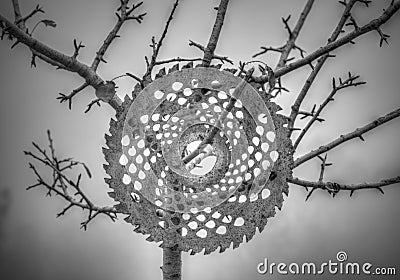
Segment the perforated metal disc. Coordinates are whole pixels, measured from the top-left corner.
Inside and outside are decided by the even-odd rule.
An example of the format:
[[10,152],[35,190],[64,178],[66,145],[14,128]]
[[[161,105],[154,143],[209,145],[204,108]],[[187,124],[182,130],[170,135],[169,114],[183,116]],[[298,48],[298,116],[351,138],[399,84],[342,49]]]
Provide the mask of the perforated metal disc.
[[[205,248],[205,253],[209,253],[220,247],[222,252],[233,242],[234,249],[242,242],[245,235],[249,241],[257,229],[263,230],[268,218],[275,214],[275,207],[281,208],[284,194],[288,190],[286,180],[290,174],[292,159],[292,151],[286,130],[283,126],[284,120],[276,114],[278,106],[267,101],[267,94],[247,83],[230,113],[226,109],[234,89],[243,80],[229,72],[216,69],[199,67],[183,69],[160,77],[151,83],[132,100],[126,99],[117,115],[117,121],[111,121],[110,129],[111,137],[106,136],[108,149],[103,150],[109,165],[104,166],[111,179],[105,179],[115,191],[111,195],[119,202],[118,209],[130,216],[125,220],[137,226],[136,231],[147,234],[150,241],[163,241],[162,246],[178,246],[180,250],[196,253]],[[213,127],[217,127],[218,131],[203,158],[184,164],[182,159],[191,152],[188,148],[194,143],[199,142],[207,136]],[[197,164],[210,164],[206,173]],[[223,115],[222,122],[217,121]]]

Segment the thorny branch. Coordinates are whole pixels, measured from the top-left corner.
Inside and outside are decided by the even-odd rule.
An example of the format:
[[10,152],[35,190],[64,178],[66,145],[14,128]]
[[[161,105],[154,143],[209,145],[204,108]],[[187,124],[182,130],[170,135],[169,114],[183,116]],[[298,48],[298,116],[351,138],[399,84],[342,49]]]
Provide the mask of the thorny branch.
[[[400,8],[400,1],[399,0],[393,1],[391,3],[384,11],[380,16],[372,20],[368,23],[351,32],[337,40],[333,41],[328,40],[328,44],[326,46],[322,47],[303,58],[296,61],[276,70],[275,73],[276,79],[292,71],[309,64],[315,60],[324,55],[328,54],[332,51],[341,47],[351,42],[355,42],[353,40],[367,33],[375,30],[387,22],[393,15],[397,13]],[[258,77],[253,77],[254,82],[261,83],[265,83],[268,79],[265,75]],[[351,2],[360,2],[356,0],[357,1],[350,1],[347,5]],[[342,30],[340,28],[339,32]]]
[[150,61],[149,61],[147,57],[145,57],[147,68],[146,72],[142,79],[145,84],[145,85],[151,81],[151,74],[154,67],[158,64],[160,64],[160,62],[157,63],[157,59],[158,55],[168,31],[171,21],[172,23],[173,17],[174,15],[178,5],[179,5],[179,0],[176,0],[173,6],[169,16],[165,25],[164,29],[160,38],[157,43],[154,36],[151,38],[152,42],[150,46],[151,47],[153,52]]
[[285,46],[279,47],[278,48],[270,47],[261,46],[261,48],[260,46],[261,51],[253,55],[252,57],[255,58],[259,56],[268,52],[273,52],[282,53],[284,49]]
[[294,163],[294,168],[317,156],[330,150],[336,147],[345,142],[355,138],[359,138],[364,142],[363,134],[387,122],[400,116],[400,108],[399,108],[385,115],[362,127],[358,128],[352,132],[341,136],[329,143],[320,147],[319,148],[308,153],[296,159]]
[[77,94],[85,89],[85,88],[90,85],[86,82],[80,86],[72,91],[69,95],[66,95],[62,93],[59,93],[59,97],[56,98],[60,100],[60,103],[67,101],[68,101],[68,105],[69,109],[72,109],[72,98]]
[[304,52],[301,48],[296,45],[296,40],[307,18],[307,17],[311,10],[313,3],[314,5],[314,0],[308,0],[293,30],[290,27],[288,22],[290,18],[290,14],[288,18],[282,18],[283,23],[284,23],[289,35],[288,39],[283,47],[277,48],[271,48],[261,47],[262,51],[252,56],[255,57],[265,53],[268,51],[276,51],[281,53],[278,63],[276,67],[277,69],[285,66],[288,59],[290,53],[293,48],[298,49],[302,57]]
[[[308,92],[322,67],[330,56],[330,54],[326,53],[319,59],[316,65],[310,74],[302,88],[294,103],[290,114],[288,127],[291,129],[289,136],[294,129],[294,125],[301,105]],[[328,40],[328,44],[336,41],[340,34],[345,24],[350,16],[350,12],[357,0],[350,0],[346,5],[343,13],[337,25],[332,34]]]
[[[318,157],[321,161],[320,169],[320,173],[318,181],[318,183],[322,183],[323,181],[325,171],[326,167],[330,166],[333,164],[331,163],[327,163],[327,155],[326,153],[324,157],[318,156]],[[316,189],[317,188],[312,188],[311,191],[309,191],[305,200],[307,201]],[[331,191],[332,190],[328,189],[328,193],[331,193]],[[336,192],[334,192],[333,195],[334,197],[336,194]],[[307,188],[306,188],[307,190],[309,189]]]
[[155,65],[159,65],[171,63],[176,62],[191,62],[200,61],[203,59],[199,58],[185,58],[177,57],[175,58],[168,59],[157,61],[156,61]]
[[101,61],[102,62],[106,63],[104,56],[107,50],[115,39],[119,37],[118,33],[120,29],[125,22],[129,20],[135,20],[139,23],[142,23],[144,17],[147,13],[143,13],[137,16],[133,16],[133,12],[143,4],[143,2],[139,2],[138,4],[133,4],[132,8],[128,8],[129,0],[121,0],[121,4],[117,11],[116,15],[117,17],[117,21],[115,25],[111,31],[110,31],[99,50],[96,52],[96,56],[91,64],[91,68],[96,71]]
[[397,177],[390,178],[388,179],[384,179],[378,182],[374,183],[347,184],[341,184],[334,182],[325,182],[319,181],[317,182],[309,181],[297,178],[290,178],[288,181],[291,183],[308,188],[312,188],[311,192],[315,189],[321,189],[327,191],[334,196],[340,191],[350,191],[350,196],[352,196],[355,191],[360,190],[371,189],[375,189],[379,190],[384,195],[383,187],[395,184],[400,183],[400,176]]
[[[120,0],[121,4],[116,13],[118,18],[117,22],[106,38],[98,51],[91,65],[87,65],[77,60],[79,50],[84,45],[74,43],[75,50],[73,55],[69,56],[56,50],[41,42],[33,38],[25,24],[28,19],[39,13],[43,12],[42,8],[38,6],[31,13],[24,17],[22,15],[18,0],[12,0],[15,18],[14,24],[0,14],[0,21],[3,34],[2,39],[6,33],[10,39],[15,39],[14,47],[18,42],[26,45],[32,52],[31,66],[36,66],[35,58],[37,57],[50,64],[60,69],[66,70],[77,74],[82,77],[85,81],[84,85],[93,87],[96,91],[96,95],[101,101],[110,103],[114,108],[118,108],[121,102],[113,90],[114,86],[107,81],[104,81],[96,72],[100,62],[105,62],[103,57],[111,44],[118,35],[117,34],[124,22],[131,20],[135,20],[140,24],[146,14],[145,12],[136,16],[132,13],[142,5],[142,1],[129,7],[130,0]],[[82,91],[81,86],[68,95],[60,94],[59,98],[60,102],[68,101],[70,108],[71,106],[72,98],[78,93]],[[40,20],[37,24],[42,22],[46,25],[55,27],[55,22],[50,20]],[[107,92],[114,95],[108,96],[103,96],[99,97],[99,88],[101,92]],[[103,89],[107,86],[107,90]]]
[[340,84],[336,85],[336,80],[334,77],[332,80],[332,89],[330,93],[323,103],[319,107],[315,112],[315,104],[311,112],[304,113],[300,111],[299,114],[303,114],[303,118],[310,116],[311,118],[310,120],[302,130],[298,137],[296,139],[294,143],[294,149],[296,149],[300,143],[302,139],[314,123],[316,121],[322,122],[325,120],[321,118],[320,119],[320,115],[323,110],[328,104],[329,102],[334,101],[335,94],[344,89],[350,87],[354,87],[365,84],[367,82],[359,81],[355,81],[360,77],[352,75],[349,71],[348,78],[343,81],[339,77],[339,83]]
[[[225,63],[226,62],[230,64],[234,64],[232,60],[228,59],[230,58],[226,56],[222,56],[214,54],[212,55],[212,59],[215,59],[220,60],[221,63]],[[206,48],[200,44],[195,42],[191,40],[189,42],[189,46],[193,46],[199,49],[205,53],[206,52]]]
[[[35,10],[34,10],[29,14],[27,16],[23,17],[20,9],[19,1],[17,0],[12,0],[13,7],[14,13],[14,23],[22,30],[23,30],[28,33],[28,30],[26,26],[26,23],[30,18],[39,13],[44,13],[43,9],[39,6],[36,6]],[[51,65],[63,70],[63,66],[56,61],[49,58],[36,51],[31,49],[32,56],[31,63],[31,67],[36,67],[36,65],[35,58],[38,57]],[[3,29],[2,40],[6,30],[6,25]],[[11,39],[13,38],[12,34],[9,34],[9,38]],[[13,45],[14,47],[15,45],[18,41]],[[0,22],[2,22],[1,18]]]
[[103,207],[96,206],[81,189],[81,183],[82,173],[79,174],[76,180],[70,178],[64,173],[67,171],[79,166],[83,167],[88,177],[91,178],[91,174],[88,167],[83,162],[76,161],[71,158],[60,159],[56,156],[52,138],[49,129],[47,132],[49,144],[50,155],[36,143],[32,143],[36,151],[36,153],[29,151],[24,151],[24,154],[42,165],[51,169],[52,173],[52,180],[46,181],[34,164],[30,162],[29,166],[35,175],[37,180],[36,184],[32,185],[27,188],[27,190],[41,186],[48,190],[47,191],[46,195],[50,196],[54,194],[61,197],[69,203],[62,211],[57,214],[57,217],[63,216],[69,210],[73,207],[82,208],[80,209],[88,211],[87,219],[81,223],[81,228],[86,230],[89,223],[96,217],[101,214],[108,216],[113,221],[115,221],[117,217],[117,212],[115,208],[107,206]]
[[[19,17],[19,19],[15,22],[18,26],[22,22],[25,24],[31,18],[38,13],[45,13],[41,6],[39,5],[40,4],[36,5],[35,9],[31,11],[32,12],[26,15],[27,16],[21,17],[21,16],[18,12],[14,14],[17,16],[18,13]],[[14,2],[18,5],[15,0],[12,2]],[[14,9],[15,12],[18,9]],[[15,8],[15,5],[14,6]]]
[[[277,65],[275,70],[280,68],[286,65],[290,61],[294,59],[294,57],[289,58],[289,55],[294,48],[299,51],[301,57],[304,58],[305,51],[295,43],[298,36],[314,3],[314,0],[308,0],[293,30],[290,28],[289,23],[290,15],[286,18],[281,18],[288,32],[288,39],[286,43],[281,47],[277,49],[269,48],[271,50],[277,50],[281,54]],[[277,90],[277,94],[280,94],[285,89],[282,85],[282,79],[280,78],[275,79],[278,83],[278,87],[273,87]],[[257,54],[252,57],[254,57],[267,52],[268,48],[264,48],[264,50]]]

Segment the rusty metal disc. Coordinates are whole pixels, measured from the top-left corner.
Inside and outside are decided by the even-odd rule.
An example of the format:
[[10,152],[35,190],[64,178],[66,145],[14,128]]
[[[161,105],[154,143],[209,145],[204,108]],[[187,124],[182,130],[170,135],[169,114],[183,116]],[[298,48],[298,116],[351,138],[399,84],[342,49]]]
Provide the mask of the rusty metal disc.
[[[278,106],[268,101],[265,93],[247,83],[231,111],[226,110],[234,89],[243,80],[229,72],[213,68],[196,67],[184,69],[161,76],[139,92],[134,92],[135,100],[125,99],[121,111],[117,112],[117,121],[111,121],[110,128],[111,136],[106,136],[108,149],[103,149],[108,164],[104,167],[111,178],[106,180],[114,191],[110,195],[120,203],[117,207],[120,211],[129,215],[126,220],[136,226],[136,231],[147,234],[150,241],[163,241],[162,246],[177,246],[184,251],[199,252],[205,248],[205,253],[209,253],[220,247],[222,252],[233,242],[235,249],[243,240],[243,235],[249,240],[254,234],[256,228],[263,229],[268,218],[274,215],[276,207],[282,207],[283,195],[288,189],[286,181],[291,171],[292,151],[282,117],[276,114]],[[187,164],[183,163],[183,158],[208,135],[214,126],[219,130],[203,154]],[[226,116],[222,122],[218,121],[221,115]]]

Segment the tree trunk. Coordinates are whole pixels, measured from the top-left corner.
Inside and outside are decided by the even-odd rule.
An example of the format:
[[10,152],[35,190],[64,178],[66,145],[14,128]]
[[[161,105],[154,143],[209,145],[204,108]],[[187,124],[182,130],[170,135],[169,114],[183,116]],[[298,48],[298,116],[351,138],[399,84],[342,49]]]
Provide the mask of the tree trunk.
[[181,270],[182,266],[181,255],[181,251],[177,250],[175,250],[172,248],[163,248],[163,265],[161,268],[163,272],[163,280],[181,280]]

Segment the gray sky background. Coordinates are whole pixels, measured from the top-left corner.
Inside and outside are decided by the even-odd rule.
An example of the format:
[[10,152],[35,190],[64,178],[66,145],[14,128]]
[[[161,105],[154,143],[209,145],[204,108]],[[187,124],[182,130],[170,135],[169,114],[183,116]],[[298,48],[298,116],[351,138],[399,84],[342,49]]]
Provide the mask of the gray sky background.
[[[3,41],[0,45],[0,72],[1,178],[0,190],[9,189],[11,193],[11,204],[0,226],[0,272],[2,279],[114,279],[118,280],[139,279],[161,279],[161,250],[156,244],[147,242],[143,236],[133,233],[132,226],[121,220],[114,223],[102,217],[94,221],[86,232],[79,229],[79,223],[85,218],[80,210],[74,210],[58,220],[54,215],[63,208],[64,202],[56,198],[45,198],[43,190],[25,192],[25,187],[35,182],[22,151],[30,148],[31,140],[46,146],[46,129],[51,129],[58,153],[86,162],[92,170],[93,180],[83,180],[86,193],[99,205],[108,205],[113,202],[107,195],[108,188],[104,182],[105,173],[102,166],[105,162],[101,148],[105,144],[104,135],[113,112],[107,104],[84,115],[85,106],[95,97],[90,88],[75,99],[72,111],[55,99],[58,92],[67,93],[82,82],[76,75],[57,70],[39,61],[37,69],[31,69],[29,52],[21,45],[10,51],[11,42]],[[400,233],[398,222],[400,213],[400,189],[398,184],[385,189],[385,196],[374,190],[358,192],[350,199],[346,193],[341,193],[334,199],[324,192],[317,192],[305,203],[306,191],[296,186],[291,186],[283,208],[274,218],[270,219],[264,232],[255,236],[252,241],[234,250],[230,249],[222,254],[183,256],[183,279],[191,280],[208,279],[285,279],[289,277],[257,275],[256,265],[268,256],[270,261],[287,263],[313,261],[317,263],[334,260],[338,251],[345,250],[351,261],[370,262],[377,266],[395,266],[400,274],[398,237]],[[398,55],[400,47],[399,14],[382,29],[391,36],[390,45],[379,48],[378,33],[370,33],[357,40],[357,44],[346,46],[334,53],[339,57],[326,63],[304,104],[302,109],[311,109],[314,104],[319,104],[329,94],[332,76],[346,76],[348,71],[361,75],[367,85],[341,92],[322,115],[327,120],[323,125],[317,124],[303,141],[296,155],[301,155],[400,106],[398,83],[400,69]],[[287,35],[280,18],[292,14],[291,24],[294,25],[305,2],[293,0],[270,1],[254,0],[247,1],[231,0],[216,54],[227,55],[236,63],[249,60],[261,45],[281,47]],[[54,19],[58,24],[56,29],[39,27],[34,36],[68,55],[73,53],[73,39],[82,40],[86,46],[79,57],[83,62],[90,63],[96,51],[115,22],[114,11],[120,1],[92,0],[78,1],[40,0],[46,11],[44,18]],[[395,120],[364,136],[366,143],[355,139],[329,153],[328,159],[335,164],[326,172],[326,179],[352,183],[378,180],[399,175],[400,120]],[[146,0],[141,11],[148,12],[143,24],[127,23],[119,34],[123,37],[113,44],[105,58],[109,62],[100,66],[100,73],[104,79],[110,79],[126,72],[142,75],[145,69],[144,56],[152,53],[148,46],[153,35],[158,37],[161,33],[173,1]],[[202,56],[199,51],[188,46],[189,39],[205,45],[214,22],[216,0],[203,1],[185,0],[180,5],[159,58]],[[316,1],[297,43],[310,53],[325,43],[341,14],[342,6],[335,1]],[[292,91],[276,99],[286,114],[310,71],[308,66],[284,77],[283,84]],[[358,4],[354,10],[354,16],[360,25],[377,16],[390,1],[372,1],[370,9]],[[319,160],[313,160],[295,171],[295,175],[305,179],[318,180]],[[121,97],[130,92],[134,84],[132,80],[120,78],[118,93]],[[0,1],[0,12],[12,20],[11,1]],[[36,5],[37,1],[20,1],[25,14]],[[302,279],[355,279],[351,277],[325,275],[319,278],[306,277]],[[272,66],[276,61],[276,55],[259,57]]]

